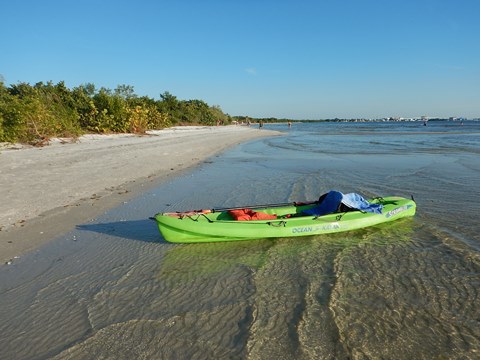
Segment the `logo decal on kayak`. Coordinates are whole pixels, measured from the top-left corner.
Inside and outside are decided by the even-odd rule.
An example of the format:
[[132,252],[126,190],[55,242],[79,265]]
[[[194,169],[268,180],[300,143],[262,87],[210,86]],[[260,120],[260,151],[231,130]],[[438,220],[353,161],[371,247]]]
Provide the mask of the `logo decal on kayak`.
[[321,231],[335,230],[340,228],[340,226],[336,221],[335,223],[331,223],[320,225],[313,226],[299,227],[292,228],[292,233],[312,233],[316,232]]
[[413,206],[411,205],[405,205],[398,208],[392,210],[386,213],[385,216],[387,218],[391,217],[399,213],[409,209]]

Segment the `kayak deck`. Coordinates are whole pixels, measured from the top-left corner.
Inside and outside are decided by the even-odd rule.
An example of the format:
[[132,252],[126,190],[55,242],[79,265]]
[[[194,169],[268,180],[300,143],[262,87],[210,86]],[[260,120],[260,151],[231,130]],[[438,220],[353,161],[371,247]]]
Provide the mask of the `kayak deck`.
[[180,213],[160,213],[154,216],[156,222],[162,235],[167,241],[175,243],[190,243],[247,240],[263,238],[291,237],[324,234],[354,230],[371,226],[409,216],[414,216],[416,209],[416,203],[412,200],[400,197],[386,197],[370,200],[370,203],[383,204],[382,214],[378,214],[359,211],[352,211],[336,213],[320,216],[303,216],[302,212],[315,206],[315,204],[303,205],[296,205],[255,209],[255,211],[271,215],[276,215],[277,219],[242,221],[234,220],[228,211],[217,212],[210,210],[202,210]]

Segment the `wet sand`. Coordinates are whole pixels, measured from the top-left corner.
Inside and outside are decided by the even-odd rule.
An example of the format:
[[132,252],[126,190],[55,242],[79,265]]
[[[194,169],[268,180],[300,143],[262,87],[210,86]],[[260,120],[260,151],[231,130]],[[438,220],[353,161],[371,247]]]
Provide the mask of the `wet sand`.
[[189,126],[172,128],[152,132],[145,136],[125,135],[84,135],[74,143],[58,140],[52,142],[49,146],[38,148],[17,145],[1,148],[0,159],[0,236],[0,251],[2,263],[40,246],[57,236],[70,230],[77,224],[85,222],[134,197],[170,177],[175,176],[232,146],[251,139],[281,134],[278,132],[240,126],[208,127]]
[[[243,143],[155,186],[73,229],[7,265],[0,265],[0,347],[3,359],[303,359],[478,359],[480,354],[479,297],[480,262],[478,220],[479,136],[453,134],[388,137],[375,135],[378,124],[356,124],[353,129],[368,127],[364,135],[350,135],[344,124],[297,124],[286,136],[265,138]],[[238,242],[194,244],[171,244],[162,239],[154,222],[147,218],[158,212],[314,199],[330,189],[358,192],[369,197],[388,195],[415,196],[418,205],[416,217],[347,233]],[[402,124],[384,124],[384,128],[404,131]],[[269,129],[283,130],[281,126],[266,125]]]

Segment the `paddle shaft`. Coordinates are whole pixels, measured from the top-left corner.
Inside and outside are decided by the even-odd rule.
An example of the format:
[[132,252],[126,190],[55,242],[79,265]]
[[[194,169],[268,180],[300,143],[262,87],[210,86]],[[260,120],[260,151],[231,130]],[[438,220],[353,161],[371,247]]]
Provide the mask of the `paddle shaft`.
[[312,201],[310,202],[291,202],[287,203],[269,204],[259,205],[247,206],[243,206],[227,208],[215,208],[210,211],[214,213],[232,210],[246,209],[244,208],[250,209],[269,208],[273,207],[296,206],[314,204],[318,202],[316,201]]
[[207,209],[194,210],[182,212],[163,213],[163,215],[178,216],[189,216],[193,215],[206,214],[218,212],[222,212],[231,210],[248,209],[254,209],[267,208],[289,206],[295,206],[308,205],[318,203],[318,201],[312,201],[310,202],[295,202],[272,204],[257,205],[247,206],[243,206],[227,208]]

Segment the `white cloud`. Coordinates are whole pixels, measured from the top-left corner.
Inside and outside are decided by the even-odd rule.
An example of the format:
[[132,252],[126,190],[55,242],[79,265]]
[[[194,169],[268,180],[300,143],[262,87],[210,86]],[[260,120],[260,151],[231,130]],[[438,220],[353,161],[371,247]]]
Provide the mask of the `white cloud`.
[[254,68],[247,68],[246,67],[245,72],[251,75],[256,75],[256,69]]

